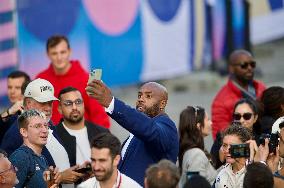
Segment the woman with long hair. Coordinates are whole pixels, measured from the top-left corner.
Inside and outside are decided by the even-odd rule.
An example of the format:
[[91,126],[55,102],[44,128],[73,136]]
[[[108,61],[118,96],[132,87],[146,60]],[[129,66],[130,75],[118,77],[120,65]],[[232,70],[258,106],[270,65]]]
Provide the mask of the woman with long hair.
[[212,185],[216,177],[217,173],[213,166],[212,166],[210,158],[208,153],[204,147],[204,137],[208,136],[211,132],[211,125],[212,123],[204,109],[204,108],[197,106],[198,107],[189,106],[183,110],[180,115],[179,128],[179,134],[180,138],[179,139],[180,143],[179,154],[179,165],[181,169],[181,178],[179,183],[179,187],[182,187],[185,183],[188,177],[186,177],[192,173],[197,173],[206,178],[210,183]]

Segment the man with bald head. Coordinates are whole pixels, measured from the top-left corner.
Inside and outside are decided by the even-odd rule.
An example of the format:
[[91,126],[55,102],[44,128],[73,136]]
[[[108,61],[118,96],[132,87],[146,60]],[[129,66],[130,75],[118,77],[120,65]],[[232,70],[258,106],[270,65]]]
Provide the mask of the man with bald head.
[[212,128],[213,138],[215,139],[217,133],[225,129],[229,124],[232,120],[233,107],[238,100],[242,98],[248,98],[254,100],[261,96],[262,93],[265,89],[265,85],[258,81],[254,80],[254,71],[256,66],[256,62],[250,52],[243,50],[236,50],[230,55],[229,60],[229,71],[230,75],[227,84],[221,88],[221,89],[217,94],[212,104],[211,113],[212,111]]
[[174,123],[165,112],[166,104],[167,106],[168,94],[165,87],[155,82],[149,82],[143,85],[138,92],[138,98],[136,104],[136,109],[132,108],[128,106],[118,99],[113,97],[109,88],[102,82],[98,80],[93,80],[86,89],[89,95],[97,100],[101,105],[105,107],[109,115],[113,119],[124,128],[130,132],[130,136],[124,143],[121,153],[121,159],[119,167],[120,171],[136,181],[143,187],[145,172],[149,165],[156,163],[162,159],[168,159],[175,163],[177,159],[178,149],[178,136],[176,127]]

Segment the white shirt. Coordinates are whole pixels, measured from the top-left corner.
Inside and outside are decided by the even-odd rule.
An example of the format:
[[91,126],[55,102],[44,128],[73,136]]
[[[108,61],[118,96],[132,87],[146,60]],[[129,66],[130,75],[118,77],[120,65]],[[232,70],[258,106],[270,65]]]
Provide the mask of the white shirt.
[[246,168],[245,166],[240,170],[238,172],[234,173],[232,169],[232,165],[227,163],[219,173],[216,178],[215,188],[225,188],[223,187],[230,188],[243,188],[243,184],[244,178],[246,172]]
[[[139,184],[132,179],[127,176],[123,174],[118,171],[118,175],[115,183],[112,188],[142,188]],[[95,177],[93,177],[83,182],[76,187],[79,188],[101,188],[99,181],[97,181]]]
[[130,135],[123,147],[121,151],[121,156],[123,161],[124,160],[125,154],[129,145],[131,141],[134,136],[134,135],[130,133]]
[[[46,147],[50,153],[55,163],[56,167],[58,167],[59,171],[61,172],[69,168],[70,168],[69,158],[67,153],[65,149],[54,136],[52,133],[53,133],[53,130],[49,129],[48,139],[47,142]],[[74,188],[74,184],[62,184],[62,187],[65,188]]]
[[77,130],[73,130],[69,128],[62,122],[63,125],[67,132],[71,135],[76,137],[76,163],[78,164],[82,164],[86,161],[89,161],[91,156],[91,151],[90,144],[88,138],[87,128],[85,126],[83,129]]

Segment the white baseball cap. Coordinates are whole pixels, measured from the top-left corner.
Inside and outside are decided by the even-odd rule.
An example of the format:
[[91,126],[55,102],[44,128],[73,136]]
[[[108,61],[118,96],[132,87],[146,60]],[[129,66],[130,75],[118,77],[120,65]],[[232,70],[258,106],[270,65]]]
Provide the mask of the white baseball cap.
[[42,102],[47,102],[51,101],[58,100],[54,95],[54,88],[50,82],[44,79],[42,79],[38,78],[30,82],[27,86],[25,90],[24,95],[25,97],[29,97],[34,99],[39,102],[44,103]]

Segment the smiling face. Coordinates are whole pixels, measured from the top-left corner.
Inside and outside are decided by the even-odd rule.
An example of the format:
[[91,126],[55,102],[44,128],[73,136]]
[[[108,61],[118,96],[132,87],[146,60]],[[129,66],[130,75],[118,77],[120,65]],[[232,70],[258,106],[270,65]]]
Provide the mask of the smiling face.
[[111,155],[110,150],[111,149],[105,148],[100,148],[102,149],[92,147],[91,152],[91,163],[94,174],[97,180],[102,182],[105,181],[109,180],[117,168],[118,162],[119,164],[120,156],[118,155],[113,158]]
[[70,56],[71,54],[71,50],[68,46],[67,42],[65,40],[61,40],[56,46],[52,47],[49,48],[47,52],[48,57],[50,60],[54,69],[57,74],[64,74],[68,71],[71,66],[71,64],[69,61]]
[[156,83],[145,83],[141,88],[138,93],[138,98],[136,104],[136,109],[139,111],[144,113],[150,117],[154,117],[158,115],[163,112],[164,112],[167,101],[166,94],[166,92],[163,87],[159,85]]
[[32,145],[36,147],[42,148],[45,144],[46,146],[48,135],[48,125],[47,120],[39,116],[34,116],[27,119],[28,120],[28,124],[26,127],[20,128],[20,131],[23,137],[24,143],[28,145]]

